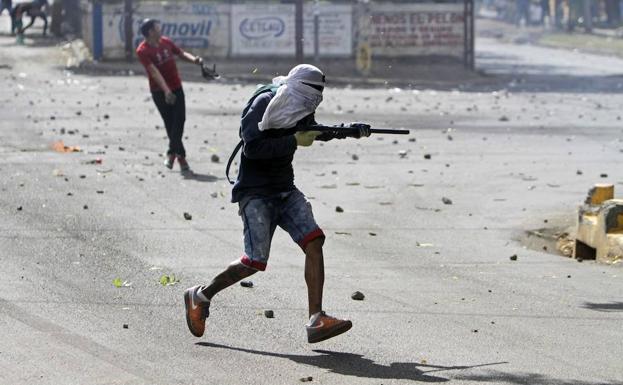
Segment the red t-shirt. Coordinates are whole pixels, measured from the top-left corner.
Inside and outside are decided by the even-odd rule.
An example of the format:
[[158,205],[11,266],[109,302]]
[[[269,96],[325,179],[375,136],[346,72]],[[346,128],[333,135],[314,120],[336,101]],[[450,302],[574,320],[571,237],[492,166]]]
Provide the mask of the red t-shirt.
[[[178,55],[182,52],[169,38],[162,36],[157,47],[149,45],[146,41],[140,43],[136,50],[139,60],[144,66],[147,69],[150,64],[154,64],[163,77],[171,91],[181,88],[181,80],[176,65],[174,55]],[[151,91],[162,91],[151,75],[149,71],[147,71]]]

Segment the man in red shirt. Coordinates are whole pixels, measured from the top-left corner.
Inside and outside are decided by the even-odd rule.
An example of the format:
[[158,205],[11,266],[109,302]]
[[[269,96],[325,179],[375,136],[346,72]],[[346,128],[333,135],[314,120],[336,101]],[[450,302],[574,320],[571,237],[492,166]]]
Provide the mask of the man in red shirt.
[[175,62],[175,55],[186,61],[200,65],[204,62],[201,57],[193,55],[179,48],[168,38],[161,35],[160,25],[158,21],[153,19],[144,19],[141,25],[140,30],[145,40],[140,43],[136,50],[139,59],[146,69],[153,99],[164,122],[169,140],[169,148],[164,163],[167,168],[172,169],[175,159],[177,159],[182,172],[190,171],[189,165],[186,160],[186,153],[182,141],[185,119],[185,100],[180,77]]

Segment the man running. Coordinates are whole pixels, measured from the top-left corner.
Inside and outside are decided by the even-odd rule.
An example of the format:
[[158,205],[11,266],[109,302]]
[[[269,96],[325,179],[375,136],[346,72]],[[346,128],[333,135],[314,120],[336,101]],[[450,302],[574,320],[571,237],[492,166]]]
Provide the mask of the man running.
[[164,122],[169,142],[169,146],[164,163],[167,168],[172,169],[176,158],[183,173],[191,170],[186,159],[186,152],[182,141],[185,119],[185,99],[181,81],[175,62],[175,55],[188,62],[200,65],[204,62],[201,57],[193,55],[179,48],[168,38],[161,35],[160,25],[158,21],[153,19],[144,19],[139,29],[144,37],[144,41],[140,43],[136,50],[139,59],[146,69],[153,100]]
[[[48,25],[47,16],[44,10],[47,10],[48,4],[48,0],[37,0],[18,4],[11,10],[11,34],[17,32],[18,40],[19,43],[23,43],[24,32],[29,28],[33,26],[37,17],[41,18],[44,23],[43,32],[43,36],[47,36],[47,29]],[[24,27],[22,19],[25,14],[30,17],[29,23]]]
[[[308,126],[315,124],[314,113],[322,98],[325,81],[324,74],[316,67],[309,65],[300,65],[293,68],[287,77],[274,78],[272,86],[260,88],[247,104],[242,113],[240,132],[243,144],[238,176],[232,191],[232,202],[238,202],[244,228],[244,255],[232,263],[207,286],[198,285],[187,289],[184,294],[187,324],[192,334],[198,337],[203,335],[211,301],[218,292],[259,271],[264,271],[268,261],[272,237],[277,226],[285,230],[300,247],[305,254],[305,276],[308,292],[309,321],[306,327],[308,342],[313,343],[322,341],[348,331],[352,326],[351,321],[332,317],[323,312],[322,303],[324,278],[323,245],[325,237],[314,218],[311,205],[302,192],[295,187],[292,160],[298,146],[310,146],[314,140],[329,140],[334,138],[315,131],[296,132],[297,125]],[[370,136],[370,126],[362,126],[358,136]]]

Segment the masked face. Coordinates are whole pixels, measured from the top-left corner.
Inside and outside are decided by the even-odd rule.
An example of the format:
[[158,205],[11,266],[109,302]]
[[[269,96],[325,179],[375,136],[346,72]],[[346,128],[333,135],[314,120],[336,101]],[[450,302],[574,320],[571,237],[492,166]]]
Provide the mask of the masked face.
[[283,128],[290,128],[296,125],[298,121],[315,112],[316,109],[323,100],[323,91],[325,82],[324,75],[318,68],[310,65],[303,64],[295,67],[291,70],[287,77],[274,78],[273,83],[282,85],[277,92],[276,96],[270,102],[259,125],[260,130]]

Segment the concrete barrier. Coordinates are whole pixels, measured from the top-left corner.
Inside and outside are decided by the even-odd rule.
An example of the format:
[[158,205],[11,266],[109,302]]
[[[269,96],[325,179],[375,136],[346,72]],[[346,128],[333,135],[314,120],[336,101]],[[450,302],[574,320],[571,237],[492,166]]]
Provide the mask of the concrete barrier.
[[610,184],[599,184],[590,189],[585,201],[578,211],[577,232],[573,256],[577,259],[595,259],[600,262],[607,263],[614,263],[623,260],[623,199],[614,199],[614,186]]

